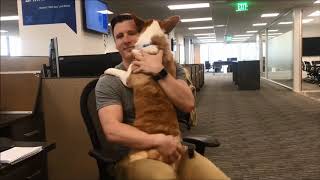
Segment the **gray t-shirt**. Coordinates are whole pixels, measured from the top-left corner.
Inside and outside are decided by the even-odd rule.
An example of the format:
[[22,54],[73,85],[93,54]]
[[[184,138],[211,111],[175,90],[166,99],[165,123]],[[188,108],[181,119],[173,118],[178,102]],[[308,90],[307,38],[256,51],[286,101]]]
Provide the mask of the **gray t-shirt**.
[[[113,105],[121,105],[123,110],[123,122],[129,124],[133,124],[135,117],[134,105],[133,100],[133,90],[123,85],[119,78],[111,75],[102,75],[99,79],[95,88],[96,102],[97,110],[98,110],[106,106]],[[177,64],[177,79],[185,80],[185,73],[182,66],[179,64]],[[122,159],[129,151],[129,149],[123,146],[119,146],[118,148],[119,155],[119,159]],[[121,63],[114,68],[125,70],[124,65]]]
[[[133,96],[133,92],[132,89],[125,87],[122,83],[119,78],[111,75],[102,75],[97,83],[95,91],[96,95],[96,100],[97,110],[98,110],[103,107],[110,105],[122,105],[123,111],[123,118],[124,116],[123,122],[128,123],[133,123],[135,115],[134,112]],[[182,66],[179,64],[177,64],[177,79],[180,79],[185,80],[185,73]],[[124,70],[124,67],[122,63],[118,65],[115,68]]]

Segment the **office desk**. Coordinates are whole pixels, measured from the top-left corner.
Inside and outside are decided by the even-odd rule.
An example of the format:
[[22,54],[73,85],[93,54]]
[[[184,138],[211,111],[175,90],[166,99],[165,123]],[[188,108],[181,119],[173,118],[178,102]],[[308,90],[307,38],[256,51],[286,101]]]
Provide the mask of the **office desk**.
[[32,142],[14,141],[14,146],[27,147],[42,146],[43,150],[40,152],[17,163],[12,165],[10,164],[0,164],[0,179],[3,180],[47,180],[48,178],[47,163],[47,153],[52,150],[56,147],[55,143],[39,142]]
[[42,119],[43,114],[39,112],[36,114],[34,114],[30,111],[8,111],[6,112],[0,111],[0,137],[7,137],[14,140],[15,141],[45,141],[43,118]]
[[11,124],[20,119],[26,118],[27,117],[31,115],[31,113],[27,113],[15,114],[2,114],[2,112],[0,112],[0,120],[1,118],[0,124],[0,128]]

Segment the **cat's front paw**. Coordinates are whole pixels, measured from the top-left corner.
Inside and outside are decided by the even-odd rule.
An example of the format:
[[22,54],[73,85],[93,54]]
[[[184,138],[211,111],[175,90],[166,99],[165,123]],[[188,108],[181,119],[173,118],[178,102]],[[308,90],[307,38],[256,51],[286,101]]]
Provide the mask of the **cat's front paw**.
[[134,49],[132,49],[132,53],[135,55],[140,55],[141,56],[142,55],[140,50]]
[[150,45],[148,46],[143,48],[143,51],[148,53],[149,54],[153,54],[154,55],[158,53],[159,51],[158,47],[155,45]]
[[115,74],[113,72],[115,71],[113,69],[115,68],[109,68],[105,70],[104,73],[104,74],[113,75]]

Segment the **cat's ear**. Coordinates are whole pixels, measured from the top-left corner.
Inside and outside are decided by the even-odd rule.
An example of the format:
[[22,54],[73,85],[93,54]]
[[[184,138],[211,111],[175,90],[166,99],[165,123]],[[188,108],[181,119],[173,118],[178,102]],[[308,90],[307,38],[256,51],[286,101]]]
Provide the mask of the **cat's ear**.
[[164,20],[160,21],[159,22],[160,27],[163,29],[166,34],[170,33],[180,20],[180,16],[172,16]]
[[138,33],[139,31],[140,33],[143,28],[145,23],[145,21],[135,15],[132,15],[132,17],[136,25]]

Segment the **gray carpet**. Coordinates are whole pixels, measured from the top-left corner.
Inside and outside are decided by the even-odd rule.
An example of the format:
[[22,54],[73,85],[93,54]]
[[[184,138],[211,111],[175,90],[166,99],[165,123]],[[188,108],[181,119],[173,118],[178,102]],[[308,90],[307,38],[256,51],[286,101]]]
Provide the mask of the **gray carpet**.
[[199,122],[198,126],[192,129],[191,134],[209,134],[218,138],[221,143],[220,147],[207,150],[206,155],[211,160],[230,177],[235,180],[320,180],[320,103],[303,96],[294,93],[286,89],[263,80],[261,82],[261,89],[256,91],[241,91],[237,90],[237,86],[233,85],[231,74],[217,74],[207,73],[205,76],[205,85],[198,94],[197,107]]
[[307,92],[306,94],[307,96],[315,99],[319,101],[320,103],[320,91],[318,92]]

